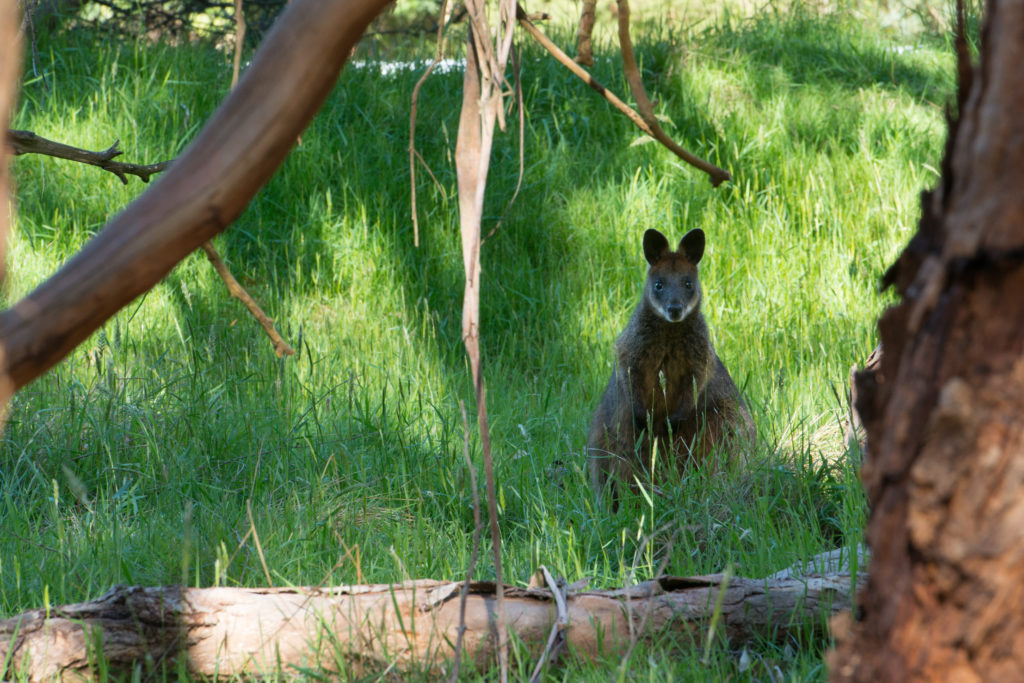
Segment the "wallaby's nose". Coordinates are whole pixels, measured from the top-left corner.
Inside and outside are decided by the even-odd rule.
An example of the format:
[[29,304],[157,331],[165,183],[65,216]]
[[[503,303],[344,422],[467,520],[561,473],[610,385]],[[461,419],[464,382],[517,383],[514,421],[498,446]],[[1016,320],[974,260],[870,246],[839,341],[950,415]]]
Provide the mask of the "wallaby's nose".
[[666,308],[668,315],[671,321],[675,322],[681,320],[683,313],[683,307],[681,303],[671,303]]

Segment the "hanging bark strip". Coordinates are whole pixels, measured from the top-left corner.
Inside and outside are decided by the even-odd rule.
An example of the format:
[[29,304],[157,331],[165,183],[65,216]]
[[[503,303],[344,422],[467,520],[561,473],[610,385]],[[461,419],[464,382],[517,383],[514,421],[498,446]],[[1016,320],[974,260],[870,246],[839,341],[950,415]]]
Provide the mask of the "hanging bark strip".
[[837,650],[828,657],[833,681],[1020,681],[1024,665],[1024,465],[1024,186],[1024,2],[989,0],[982,34],[980,64],[972,70],[968,65],[963,12],[960,7],[960,60],[959,121],[951,121],[939,186],[923,195],[919,229],[882,282],[896,288],[901,300],[878,321],[883,352],[879,371],[858,374],[857,407],[867,431],[868,452],[862,474],[872,507],[866,535],[874,556],[868,588],[860,594],[861,617],[855,624],[846,619],[836,627]]
[[644,118],[598,81],[577,63],[570,58],[532,23],[524,10],[517,4],[517,17],[519,24],[563,65],[625,115],[642,131],[664,145],[684,161],[709,174],[712,184],[717,187],[723,180],[731,180],[731,174],[688,152],[675,143],[659,127],[653,128]]
[[117,311],[162,279],[178,262],[231,223],[287,156],[299,133],[311,119],[333,87],[342,66],[371,20],[387,6],[387,0],[294,0],[285,9],[238,84],[189,147],[157,181],[116,217],[57,273],[0,316],[0,383],[9,381],[14,389],[20,388],[56,364]]
[[493,466],[479,343],[479,321],[481,220],[495,124],[503,124],[503,93],[504,75],[511,46],[515,7],[514,0],[500,0],[495,45],[488,27],[484,0],[469,0],[466,4],[468,23],[463,99],[456,146],[456,162],[459,196],[460,224],[466,280],[465,285],[462,324],[463,339],[471,365],[483,456],[497,590],[495,596],[497,615],[497,649],[502,681],[506,681],[508,673],[506,625],[502,583],[501,544]]
[[[355,677],[386,671],[398,675],[418,672],[440,677],[449,666],[460,621],[459,582],[419,580],[400,584],[294,588],[152,588],[119,586],[94,601],[35,610],[0,621],[0,678],[35,681],[92,676],[99,656],[113,674],[172,672],[180,659],[191,675],[220,678],[340,671]],[[827,616],[849,607],[853,581],[847,572],[810,576],[799,567],[800,577],[732,578],[725,588],[721,575],[686,578],[667,577],[616,590],[588,591],[536,588],[504,587],[508,625],[534,658],[540,656],[554,633],[580,658],[616,657],[630,645],[632,629],[644,640],[669,639],[679,647],[691,642],[698,648],[718,602],[723,607],[718,624],[734,648],[754,638],[785,642],[791,634],[824,629]],[[464,647],[476,672],[486,671],[496,662],[496,585],[488,582],[471,583],[465,608]],[[815,566],[829,566],[829,557],[823,554]]]

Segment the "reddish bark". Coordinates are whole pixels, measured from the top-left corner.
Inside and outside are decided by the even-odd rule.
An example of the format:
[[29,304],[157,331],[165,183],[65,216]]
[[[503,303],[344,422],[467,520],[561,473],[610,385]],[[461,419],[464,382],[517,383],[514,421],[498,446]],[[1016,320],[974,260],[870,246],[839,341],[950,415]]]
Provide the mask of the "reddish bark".
[[1024,2],[989,0],[979,67],[961,70],[960,119],[951,128],[940,186],[924,196],[920,229],[886,277],[903,299],[879,320],[884,355],[879,372],[858,382],[858,408],[866,426],[869,448],[863,476],[873,508],[867,534],[873,557],[868,589],[861,597],[861,619],[843,634],[837,629],[837,650],[829,656],[833,681],[1016,680],[1024,669],[1024,513],[1024,339],[1024,91]]
[[[10,120],[14,106],[21,61],[21,42],[18,29],[19,23],[19,15],[18,2],[0,3],[0,122],[1,130],[5,130]],[[2,282],[6,271],[5,263],[9,216],[13,210],[9,199],[10,183],[8,167],[8,158],[12,151],[0,140],[0,282]],[[15,389],[12,384],[0,375],[0,412],[5,411],[8,399]]]

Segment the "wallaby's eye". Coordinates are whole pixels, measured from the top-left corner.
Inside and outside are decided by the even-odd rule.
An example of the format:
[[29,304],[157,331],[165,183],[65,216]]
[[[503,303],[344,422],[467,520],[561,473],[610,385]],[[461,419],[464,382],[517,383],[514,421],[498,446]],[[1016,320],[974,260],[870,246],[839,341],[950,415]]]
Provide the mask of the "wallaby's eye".
[[693,284],[692,280],[688,279],[685,282],[685,286],[687,290],[692,290],[693,286]]
[[654,287],[655,291],[662,291],[664,286],[662,281],[660,280],[656,280],[654,284]]

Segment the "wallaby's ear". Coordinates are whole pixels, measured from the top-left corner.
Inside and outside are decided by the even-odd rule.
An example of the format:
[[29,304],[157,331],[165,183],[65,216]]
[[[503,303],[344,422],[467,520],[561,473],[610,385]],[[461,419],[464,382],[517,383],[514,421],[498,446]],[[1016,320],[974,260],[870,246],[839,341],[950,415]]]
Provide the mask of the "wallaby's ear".
[[699,263],[703,255],[705,247],[705,234],[700,228],[691,230],[684,235],[679,244],[678,251],[683,253],[688,260],[695,266]]
[[649,229],[644,233],[643,246],[645,257],[649,264],[654,265],[670,248],[667,238],[660,232],[654,229]]

